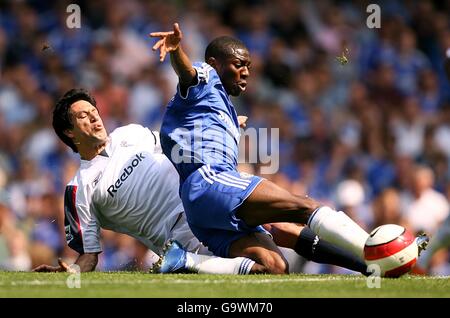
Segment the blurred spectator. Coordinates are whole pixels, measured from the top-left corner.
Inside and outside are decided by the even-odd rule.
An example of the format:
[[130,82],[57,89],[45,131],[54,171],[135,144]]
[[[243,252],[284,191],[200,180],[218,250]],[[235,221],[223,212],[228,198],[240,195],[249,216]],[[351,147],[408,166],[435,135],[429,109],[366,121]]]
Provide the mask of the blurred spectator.
[[406,95],[411,95],[417,91],[417,85],[420,72],[429,67],[429,61],[422,51],[417,50],[416,43],[416,34],[409,28],[405,28],[396,33],[398,37],[397,42],[397,46],[396,55],[393,61],[393,66],[395,70],[397,87]]
[[412,98],[406,98],[403,103],[401,111],[398,114],[398,118],[393,119],[391,127],[396,142],[395,149],[398,155],[404,156],[408,156],[413,158],[417,158],[423,150],[424,137],[425,133],[425,125],[424,118],[420,112],[420,107],[417,100]]
[[421,166],[416,166],[413,172],[411,183],[410,191],[403,194],[403,211],[405,220],[413,232],[417,233],[421,231],[424,231],[430,235],[433,235],[439,226],[449,214],[449,204],[445,196],[433,189],[434,179],[433,171],[429,167]]
[[129,92],[128,107],[129,121],[136,122],[142,121],[145,126],[158,130],[162,119],[164,109],[163,107],[165,98],[164,94],[164,90],[161,89],[161,84],[162,80],[155,74],[151,68],[143,68],[137,78],[136,86],[135,84]]
[[398,224],[402,225],[404,223],[402,219],[402,211],[400,193],[396,189],[392,188],[387,188],[379,194],[379,195],[373,202],[373,215],[374,219],[373,221],[372,228],[375,228],[381,225],[388,224]]
[[437,77],[435,73],[430,69],[426,69],[420,73],[420,77],[418,79],[418,84],[419,88],[418,93],[419,104],[422,108],[422,112],[426,115],[431,115],[431,116],[437,112],[443,101],[443,97],[439,89],[439,82]]
[[364,187],[356,180],[348,179],[339,183],[336,190],[338,209],[344,211],[356,222],[363,228],[367,231],[371,230],[370,226],[373,222],[372,217],[373,219],[372,212],[365,204],[366,196],[364,192]]
[[30,270],[32,265],[30,256],[28,252],[28,242],[24,233],[16,227],[15,221],[13,216],[5,204],[0,202],[0,269],[12,271],[25,271]]

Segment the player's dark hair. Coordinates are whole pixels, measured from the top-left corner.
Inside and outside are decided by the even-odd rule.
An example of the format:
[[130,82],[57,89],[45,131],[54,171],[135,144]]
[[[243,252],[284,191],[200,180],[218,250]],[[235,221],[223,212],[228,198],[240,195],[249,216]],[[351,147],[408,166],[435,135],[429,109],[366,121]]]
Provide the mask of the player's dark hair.
[[228,36],[222,36],[216,38],[209,43],[206,49],[205,54],[205,62],[211,57],[218,58],[224,58],[233,54],[232,48],[239,49],[247,49],[244,43],[238,39]]
[[76,88],[68,91],[59,99],[55,105],[53,112],[53,119],[52,124],[55,132],[62,141],[67,145],[76,153],[78,153],[77,149],[71,138],[64,133],[65,131],[73,128],[73,124],[70,118],[70,106],[74,103],[80,100],[84,100],[96,107],[96,102],[94,98],[87,90],[80,88]]

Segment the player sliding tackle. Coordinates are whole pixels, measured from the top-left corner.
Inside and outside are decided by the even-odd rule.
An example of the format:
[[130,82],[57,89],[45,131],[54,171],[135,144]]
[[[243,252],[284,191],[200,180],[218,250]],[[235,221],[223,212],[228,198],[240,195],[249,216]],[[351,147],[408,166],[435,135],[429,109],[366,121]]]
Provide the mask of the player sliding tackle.
[[152,49],[159,50],[161,63],[169,52],[172,66],[179,78],[176,94],[168,104],[161,128],[161,142],[163,151],[176,168],[180,176],[180,192],[188,223],[196,237],[216,255],[224,257],[246,257],[255,261],[252,272],[288,273],[288,265],[278,247],[261,225],[276,222],[289,222],[307,224],[317,235],[362,259],[364,245],[369,235],[357,224],[344,213],[323,205],[311,198],[292,194],[272,182],[257,176],[240,174],[237,169],[239,130],[238,117],[229,96],[238,96],[245,91],[250,73],[251,58],[248,50],[242,42],[234,38],[225,36],[214,39],[205,50],[205,62],[192,63],[180,45],[183,36],[178,24],[174,23],[173,31],[151,33],[152,37],[160,38]]
[[[71,89],[56,104],[53,114],[53,126],[56,133],[62,141],[81,157],[80,169],[66,187],[64,203],[66,240],[69,246],[80,254],[76,262],[82,272],[95,270],[98,260],[98,254],[102,251],[99,232],[103,228],[130,235],[139,240],[149,248],[160,254],[166,241],[173,238],[182,244],[174,243],[170,245],[165,258],[158,264],[160,272],[169,272],[178,269],[204,273],[231,274],[246,274],[257,271],[253,268],[254,261],[246,257],[226,258],[215,257],[193,234],[187,223],[179,193],[179,177],[174,167],[160,149],[159,134],[139,125],[130,125],[118,128],[108,135],[96,106],[96,101],[87,91],[80,89]],[[331,263],[365,273],[366,268],[363,262],[317,238],[307,228],[303,229],[293,224],[278,224],[272,228],[276,241],[288,247],[296,243],[291,238],[300,235],[297,250],[301,255],[313,261]],[[40,265],[34,271],[71,271],[68,265],[60,259],[59,266]],[[246,119],[242,116],[242,126]]]
[[[156,253],[161,253],[164,243],[171,238],[179,240],[189,251],[212,255],[194,236],[187,225],[178,192],[178,180],[176,172],[168,160],[161,152],[158,133],[138,125],[130,125],[118,128],[110,134],[107,133],[97,109],[95,100],[87,91],[80,89],[71,89],[56,104],[53,114],[53,126],[59,138],[81,156],[80,168],[66,187],[64,202],[66,239],[69,246],[80,254],[76,262],[82,272],[95,270],[99,254],[102,250],[100,243],[100,227],[133,236]],[[194,253],[183,254],[189,259],[189,269],[207,273],[225,273],[246,274],[252,261],[244,258],[225,259],[209,256],[202,257]],[[69,271],[69,266],[60,260],[58,267],[44,265],[37,267],[34,271]]]

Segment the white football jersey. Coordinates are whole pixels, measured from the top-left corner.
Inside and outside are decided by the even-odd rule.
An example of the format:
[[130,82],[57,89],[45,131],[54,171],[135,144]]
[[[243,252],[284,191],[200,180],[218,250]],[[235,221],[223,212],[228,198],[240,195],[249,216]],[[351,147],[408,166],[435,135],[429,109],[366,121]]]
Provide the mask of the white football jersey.
[[77,174],[69,183],[66,188],[64,203],[65,207],[65,225],[66,239],[69,246],[80,254],[87,253],[101,252],[100,239],[99,235],[100,227],[132,236],[139,240],[156,253],[160,253],[163,245],[170,237],[171,230],[177,222],[183,209],[182,203],[179,197],[179,175],[171,163],[162,153],[159,141],[159,134],[139,125],[133,124],[118,128],[111,133],[105,150],[107,155],[99,155],[90,161],[82,160]]

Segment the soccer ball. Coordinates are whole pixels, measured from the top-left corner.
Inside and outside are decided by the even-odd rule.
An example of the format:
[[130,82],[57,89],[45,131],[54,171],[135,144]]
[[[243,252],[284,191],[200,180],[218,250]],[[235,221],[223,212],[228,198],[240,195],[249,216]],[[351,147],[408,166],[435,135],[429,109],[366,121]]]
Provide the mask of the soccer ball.
[[[369,237],[366,241],[364,249],[364,255],[366,263],[369,266],[373,264],[378,265],[380,275],[384,277],[398,277],[410,271],[414,266],[418,257],[418,247],[415,241],[415,237],[407,230],[401,226],[393,224],[386,224],[378,227],[371,232]],[[371,266],[369,270],[375,267]]]

